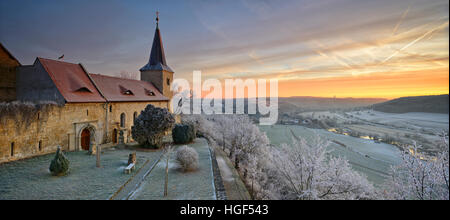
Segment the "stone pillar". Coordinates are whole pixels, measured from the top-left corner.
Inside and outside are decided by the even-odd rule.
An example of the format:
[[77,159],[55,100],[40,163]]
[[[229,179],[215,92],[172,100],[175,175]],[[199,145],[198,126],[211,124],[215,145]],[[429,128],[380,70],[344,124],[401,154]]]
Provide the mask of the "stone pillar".
[[99,169],[101,166],[100,156],[101,154],[101,146],[99,145],[97,145],[96,150],[96,165]]

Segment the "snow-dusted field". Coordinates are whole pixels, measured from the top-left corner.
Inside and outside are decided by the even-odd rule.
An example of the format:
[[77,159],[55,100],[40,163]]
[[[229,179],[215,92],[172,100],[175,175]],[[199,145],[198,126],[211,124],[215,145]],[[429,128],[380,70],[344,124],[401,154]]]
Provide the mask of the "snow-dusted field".
[[[73,199],[108,199],[121,186],[130,178],[132,174],[124,174],[123,170],[126,166],[128,158],[128,154],[133,151],[120,149],[121,150],[106,149],[101,156],[101,162],[102,168],[96,168],[96,157],[92,155],[87,155],[86,151],[78,152],[64,152],[70,162],[70,172],[67,176],[57,177],[52,176],[48,170],[50,162],[53,158],[54,154],[46,155],[3,164],[0,164],[0,200],[5,199]],[[137,151],[137,162],[136,171],[144,164],[147,159],[151,160],[155,160],[159,157],[159,152],[143,152]]]
[[331,155],[347,158],[354,169],[366,175],[371,182],[377,185],[383,183],[388,174],[389,169],[391,165],[396,165],[401,161],[400,152],[396,147],[388,144],[380,143],[375,143],[374,141],[337,134],[321,129],[310,129],[302,126],[288,125],[274,125],[270,126],[260,126],[260,129],[266,133],[272,144],[277,145],[284,143],[291,143],[293,138],[302,138],[308,141],[313,141],[315,137],[319,136],[330,141],[329,149],[332,150]]
[[356,112],[350,112],[346,113],[353,116],[353,117],[371,122],[394,126],[397,127],[403,127],[416,130],[425,129],[432,129],[438,132],[441,130],[448,130],[449,126],[449,114],[429,113],[416,112],[406,113],[387,113],[375,111],[358,111]]

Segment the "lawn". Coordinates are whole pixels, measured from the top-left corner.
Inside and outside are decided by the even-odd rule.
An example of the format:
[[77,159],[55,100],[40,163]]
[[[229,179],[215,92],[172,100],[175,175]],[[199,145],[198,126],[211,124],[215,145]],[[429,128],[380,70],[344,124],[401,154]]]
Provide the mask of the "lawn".
[[197,138],[194,143],[188,145],[195,149],[199,155],[199,166],[198,170],[184,173],[180,171],[175,159],[175,151],[171,154],[169,162],[169,171],[168,194],[167,198],[163,196],[164,192],[165,174],[166,162],[164,158],[159,162],[151,173],[147,177],[140,187],[132,197],[131,199],[139,200],[144,199],[161,200],[165,199],[172,200],[183,200],[187,199],[191,200],[203,200],[216,199],[214,186],[210,152],[208,144],[206,140]]
[[[134,152],[130,150],[110,148],[104,150],[101,156],[101,168],[96,168],[96,157],[92,155],[88,155],[85,151],[75,152],[64,152],[70,162],[70,172],[67,176],[57,177],[52,176],[48,169],[54,154],[45,155],[8,163],[0,164],[0,200],[9,199],[29,199],[33,200],[38,199],[73,199],[77,200],[94,199],[107,199],[130,178],[134,174],[124,174],[123,170],[127,163],[129,153]],[[137,151],[137,165],[136,170],[140,168],[147,160],[156,160],[161,152],[145,152]]]

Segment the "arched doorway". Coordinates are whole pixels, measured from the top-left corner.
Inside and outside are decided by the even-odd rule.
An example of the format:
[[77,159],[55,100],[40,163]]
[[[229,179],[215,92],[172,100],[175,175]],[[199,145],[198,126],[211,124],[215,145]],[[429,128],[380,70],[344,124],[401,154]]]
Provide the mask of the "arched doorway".
[[113,132],[112,139],[113,143],[117,143],[117,129],[114,129]]
[[90,146],[90,142],[91,138],[90,130],[87,128],[83,129],[83,130],[81,134],[81,146],[83,150],[89,150]]

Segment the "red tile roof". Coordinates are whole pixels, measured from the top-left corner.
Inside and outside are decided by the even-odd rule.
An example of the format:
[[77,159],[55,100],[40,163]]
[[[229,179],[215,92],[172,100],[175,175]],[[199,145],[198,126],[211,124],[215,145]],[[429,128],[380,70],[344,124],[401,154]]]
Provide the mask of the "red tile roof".
[[116,102],[139,101],[169,101],[169,99],[161,94],[154,85],[148,82],[144,81],[128,79],[97,74],[92,74],[91,72],[90,76],[94,81],[98,88],[102,93],[105,98],[110,102]]
[[47,59],[41,58],[37,58],[43,66],[56,86],[59,91],[66,101],[70,103],[75,102],[106,102],[106,101],[99,92],[94,85],[81,65],[82,64],[76,64]]
[[161,94],[154,85],[148,82],[144,81],[128,79],[97,74],[88,74],[82,65],[42,58],[37,58],[49,75],[62,95],[68,103],[97,102],[122,102],[145,101],[169,101],[169,99]]

